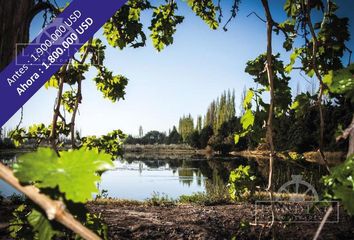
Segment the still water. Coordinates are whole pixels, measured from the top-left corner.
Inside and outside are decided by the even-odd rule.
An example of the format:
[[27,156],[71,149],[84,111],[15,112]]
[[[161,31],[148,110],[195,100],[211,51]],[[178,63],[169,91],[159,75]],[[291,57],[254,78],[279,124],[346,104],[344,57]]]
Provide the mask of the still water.
[[[139,200],[144,200],[151,197],[155,194],[164,195],[169,197],[175,199],[182,195],[188,195],[198,192],[210,192],[216,189],[225,189],[231,171],[241,165],[250,165],[252,172],[257,178],[257,185],[262,188],[266,186],[268,171],[268,161],[259,159],[249,159],[234,157],[233,158],[211,159],[202,158],[194,159],[171,159],[167,158],[163,159],[141,159],[133,158],[116,160],[114,169],[106,172],[102,175],[102,181],[98,188],[101,190],[107,190],[108,197],[117,198]],[[275,166],[274,175],[274,182],[276,189],[286,182],[292,179],[291,175],[302,175],[304,180],[310,183],[320,192],[322,186],[319,180],[325,172],[322,166],[305,162],[283,161],[278,161]],[[5,196],[9,196],[16,191],[0,180],[0,193]],[[0,156],[1,161],[10,165],[16,160],[16,156]]]
[[163,160],[145,161],[134,160],[128,162],[124,160],[115,162],[115,169],[107,172],[103,174],[100,189],[108,190],[108,195],[112,197],[128,199],[135,199],[142,200],[151,197],[153,193],[162,195],[163,194],[169,197],[176,198],[183,194],[187,194],[189,195],[195,192],[201,192],[205,191],[205,183],[208,178],[201,173],[200,169],[184,164],[189,161],[182,162],[180,166],[172,166],[167,162]]

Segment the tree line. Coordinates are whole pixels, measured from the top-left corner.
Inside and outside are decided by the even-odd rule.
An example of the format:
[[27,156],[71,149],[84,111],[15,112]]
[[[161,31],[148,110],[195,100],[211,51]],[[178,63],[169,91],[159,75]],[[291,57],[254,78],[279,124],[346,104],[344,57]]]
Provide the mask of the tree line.
[[[129,135],[125,141],[126,144],[187,144],[195,148],[203,149],[209,146],[214,150],[224,154],[233,151],[252,150],[264,148],[265,142],[264,136],[266,131],[264,124],[267,114],[267,104],[262,101],[259,95],[262,91],[257,89],[252,97],[251,102],[253,103],[252,110],[256,116],[252,132],[243,138],[242,137],[236,145],[234,141],[234,134],[243,130],[241,120],[242,116],[236,115],[235,92],[229,90],[222,93],[220,97],[210,103],[204,116],[198,115],[195,120],[191,114],[183,115],[178,122],[178,127],[174,126],[168,133],[156,131],[150,131],[144,135],[140,134],[138,138]],[[309,90],[303,92],[298,91],[296,96],[292,98],[289,91],[283,91],[284,97],[278,99],[284,101],[279,103],[278,111],[285,113],[277,115],[274,119],[274,142],[277,151],[295,151],[301,153],[308,151],[316,151],[319,147],[319,141],[318,137],[320,130],[318,123],[320,118],[316,101],[318,94]],[[351,109],[353,109],[353,103],[338,95],[331,95],[323,101],[323,109],[325,125],[324,138],[324,150],[329,151],[347,151],[347,141],[336,141],[336,136],[344,126],[349,125],[352,118]],[[241,98],[242,102],[245,100],[247,93],[244,89]],[[246,112],[241,104],[241,114]],[[141,126],[139,133],[143,132]],[[249,70],[248,66],[245,71]]]

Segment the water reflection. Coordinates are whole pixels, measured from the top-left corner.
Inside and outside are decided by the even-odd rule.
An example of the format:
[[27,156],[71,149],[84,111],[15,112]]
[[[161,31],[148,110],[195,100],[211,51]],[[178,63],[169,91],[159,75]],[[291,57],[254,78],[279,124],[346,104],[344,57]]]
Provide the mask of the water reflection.
[[[236,157],[238,158],[210,159],[201,158],[195,159],[140,159],[134,158],[115,160],[115,169],[105,172],[102,176],[102,182],[100,185],[100,190],[108,190],[108,197],[141,200],[151,197],[154,192],[166,195],[173,198],[177,198],[181,195],[186,194],[191,194],[197,192],[210,192],[216,189],[224,189],[229,177],[230,171],[236,168],[240,165],[250,165],[253,173],[257,178],[256,184],[261,188],[266,188],[268,173],[268,161],[259,159],[248,159]],[[275,161],[274,178],[275,189],[277,189],[286,182],[290,180],[292,175],[303,175],[303,179],[313,185],[319,193],[323,187],[319,179],[326,173],[324,168],[316,164],[305,162],[283,161]],[[0,190],[2,194],[8,196],[12,194],[13,190],[3,182],[0,181]],[[1,161],[9,165],[16,159],[16,156],[4,156],[0,157]]]

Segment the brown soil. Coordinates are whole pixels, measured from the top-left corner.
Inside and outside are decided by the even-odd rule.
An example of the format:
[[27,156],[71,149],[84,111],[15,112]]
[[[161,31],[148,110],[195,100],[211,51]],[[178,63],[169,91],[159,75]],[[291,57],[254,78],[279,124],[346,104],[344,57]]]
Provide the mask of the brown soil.
[[[109,228],[109,239],[272,239],[272,235],[277,239],[312,239],[316,231],[319,224],[310,222],[300,223],[275,224],[272,230],[268,227],[254,224],[255,216],[255,205],[251,204],[241,204],[209,206],[192,205],[188,204],[164,206],[149,206],[141,204],[117,204],[95,203],[89,205],[90,210],[97,213],[101,213]],[[330,223],[326,224],[320,239],[354,239],[354,222],[341,210],[339,223]]]
[[[101,201],[88,204],[90,211],[96,213],[101,213],[104,220],[107,223],[109,232],[109,239],[206,239],[210,240],[229,239],[294,239],[298,240],[307,239],[312,239],[318,226],[318,223],[275,223],[272,230],[268,226],[254,225],[255,213],[255,205],[251,204],[236,204],[228,205],[206,206],[186,204],[176,205],[154,206],[138,202],[114,201]],[[339,223],[327,223],[322,232],[320,238],[328,240],[337,239],[343,240],[348,239],[354,239],[354,221],[341,210]],[[0,206],[0,240],[10,239],[5,234],[7,225],[14,207],[10,205]],[[271,209],[267,205],[265,211],[263,209],[262,214]]]

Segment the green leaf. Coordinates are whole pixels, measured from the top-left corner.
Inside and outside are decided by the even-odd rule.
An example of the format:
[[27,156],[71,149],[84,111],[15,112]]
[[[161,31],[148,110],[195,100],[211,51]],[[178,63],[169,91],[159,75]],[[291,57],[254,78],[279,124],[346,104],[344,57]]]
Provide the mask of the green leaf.
[[152,38],[154,47],[160,52],[164,47],[169,45],[173,43],[173,35],[176,31],[177,25],[182,23],[185,17],[181,16],[175,15],[175,11],[177,10],[177,4],[173,2],[165,5],[162,5],[156,8],[153,13],[153,17],[151,21],[151,26],[148,28],[152,31],[150,37]]
[[312,105],[312,102],[316,100],[316,98],[308,93],[301,93],[295,97],[294,101],[291,106],[290,109],[295,111],[296,118],[297,117],[303,117]]
[[45,84],[45,88],[47,89],[51,87],[54,88],[58,88],[58,80],[54,74]]
[[198,16],[206,23],[208,24],[211,29],[217,29],[219,25],[218,20],[217,22],[216,15],[217,10],[212,0],[202,0],[204,1],[196,0],[187,0],[187,3],[196,14]]
[[232,200],[236,200],[240,201],[242,200],[246,200],[247,196],[246,193],[250,193],[254,187],[252,182],[256,180],[256,176],[253,175],[251,169],[249,165],[244,166],[240,165],[234,170],[230,172],[229,181],[228,180],[229,192],[230,196]]
[[12,220],[10,221],[10,225],[8,229],[10,233],[10,236],[14,239],[34,239],[34,234],[28,225],[26,216],[27,212],[26,205],[22,204],[14,210],[12,214],[13,216]]
[[241,119],[241,123],[244,130],[248,129],[248,127],[253,126],[255,118],[254,114],[253,114],[252,110],[248,109],[242,117]]
[[299,105],[299,101],[297,100],[293,102],[290,108],[290,109],[294,110],[298,109]]
[[335,187],[334,190],[333,190],[336,197],[336,198],[341,199],[342,202],[344,207],[347,211],[353,215],[354,213],[354,203],[353,201],[354,197],[354,193],[353,189],[351,189],[345,186],[342,185]]
[[296,17],[296,16],[299,11],[299,4],[296,3],[298,2],[291,0],[286,0],[285,4],[284,5],[284,9],[287,14],[288,17],[294,17],[292,18]]
[[286,51],[290,51],[292,49],[293,43],[293,39],[289,38],[288,38],[284,41],[283,46],[283,47]]
[[290,63],[286,66],[284,70],[286,73],[290,73],[292,70],[297,58],[298,58],[302,51],[302,49],[300,48],[296,48],[292,54],[290,56]]
[[251,104],[252,99],[254,95],[254,91],[251,89],[248,90],[243,103],[243,106],[245,109],[249,107],[248,106]]
[[54,231],[49,220],[38,211],[34,209],[33,208],[31,212],[27,217],[27,219],[33,228],[33,231],[36,232],[36,238],[40,240],[50,240],[56,235],[60,234],[60,232],[56,231]]
[[308,73],[307,71],[307,75],[311,78],[313,77],[315,73],[314,69],[311,69]]
[[332,85],[333,77],[333,72],[332,70],[327,73],[329,74],[326,74],[323,78],[323,84],[324,82],[327,86],[331,86]]
[[88,151],[84,149],[60,153],[60,159],[53,150],[46,148],[40,148],[37,152],[26,154],[19,157],[18,162],[14,167],[15,175],[23,182],[29,183],[33,182],[40,188],[54,188],[58,186],[60,191],[65,194],[66,199],[76,202],[85,202],[89,199],[92,199],[92,193],[99,193],[96,184],[100,179],[100,176],[95,172],[106,170],[113,166],[113,164],[108,154],[99,154],[94,151]]
[[77,94],[72,90],[68,91],[67,91],[62,94],[62,104],[69,113],[72,113],[74,110],[77,99]]
[[352,215],[354,215],[354,206],[353,202],[354,194],[354,178],[353,180],[354,172],[354,155],[347,157],[345,162],[335,168],[331,169],[331,175],[324,177],[324,182],[330,190],[332,190],[333,194],[331,197],[341,200],[345,209]]
[[238,144],[240,137],[240,135],[239,134],[235,134],[234,136],[234,140],[235,144]]
[[115,47],[122,49],[128,46],[135,48],[141,47],[145,46],[146,42],[146,35],[144,32],[143,25],[140,20],[141,12],[152,8],[150,2],[146,0],[142,0],[136,1],[129,1],[107,21],[103,28],[103,33],[107,40],[108,44]]
[[106,67],[102,67],[99,72],[97,76],[94,80],[96,82],[96,86],[98,90],[100,90],[103,94],[105,98],[107,98],[113,102],[115,102],[121,99],[124,99],[125,93],[125,87],[126,87],[128,83],[128,79],[125,77],[121,75],[113,75],[113,72],[109,71]]
[[123,154],[123,149],[122,147],[123,141],[126,137],[126,135],[120,130],[115,130],[107,134],[100,137],[92,136],[88,136],[81,139],[82,143],[82,146],[90,150],[95,150],[93,151],[100,152],[100,151],[104,152],[112,157],[112,159],[115,159]]
[[351,101],[354,101],[354,64],[351,64],[349,67],[333,72],[333,76],[332,81],[327,84],[331,92],[339,94],[343,94],[349,99],[351,99]]
[[97,214],[93,214],[87,213],[86,216],[86,222],[85,226],[89,228],[89,229],[93,229],[102,239],[107,240],[108,240],[108,228],[106,224],[104,222],[101,216],[101,214],[95,215]]

